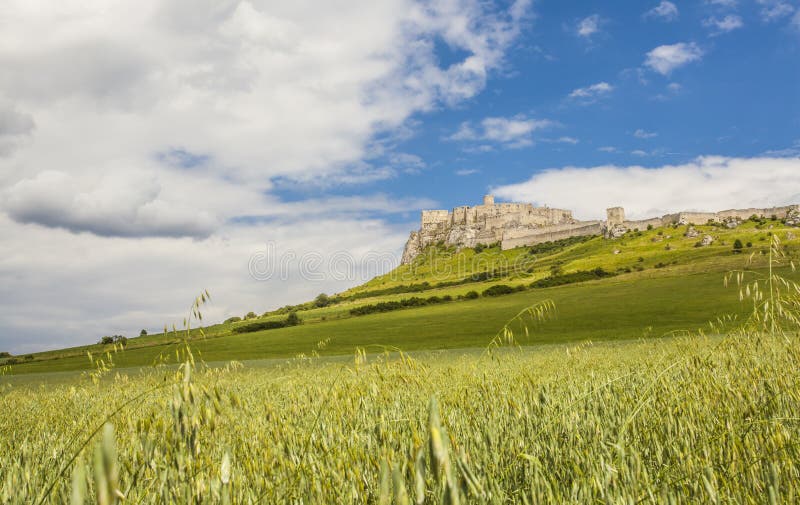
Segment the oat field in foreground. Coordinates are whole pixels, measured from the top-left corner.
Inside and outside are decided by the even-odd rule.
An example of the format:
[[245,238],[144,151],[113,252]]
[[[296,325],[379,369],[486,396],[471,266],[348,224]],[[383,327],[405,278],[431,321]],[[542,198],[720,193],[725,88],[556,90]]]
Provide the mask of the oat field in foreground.
[[549,346],[527,350],[505,349],[489,354],[446,353],[413,359],[398,353],[369,357],[361,353],[345,363],[299,358],[271,368],[250,370],[235,363],[212,370],[188,359],[183,367],[160,368],[133,376],[109,374],[93,382],[89,376],[60,386],[3,386],[0,401],[0,503],[494,503],[792,503],[800,497],[800,387],[800,350],[794,340],[743,335],[725,338],[696,336],[611,343]]

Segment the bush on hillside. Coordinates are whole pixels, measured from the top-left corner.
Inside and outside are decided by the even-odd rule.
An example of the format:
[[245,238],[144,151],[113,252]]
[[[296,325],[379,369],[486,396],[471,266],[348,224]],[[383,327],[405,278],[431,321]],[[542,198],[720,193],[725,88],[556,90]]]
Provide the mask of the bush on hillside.
[[596,235],[590,235],[586,236],[579,236],[553,241],[549,241],[534,245],[529,247],[528,254],[534,255],[547,253],[563,249],[570,246],[588,241],[596,237]]
[[267,321],[260,321],[239,325],[233,328],[233,333],[246,333],[274,329],[283,328],[287,326],[286,321],[284,320],[269,320]]
[[327,294],[323,293],[320,293],[315,299],[313,303],[315,307],[320,308],[328,306],[331,302],[330,298]]
[[514,288],[510,286],[502,284],[498,284],[490,287],[483,291],[482,295],[486,297],[489,296],[498,296],[508,294],[515,292]]
[[472,290],[468,292],[464,295],[465,300],[466,299],[475,299],[479,298],[480,294],[476,291]]
[[290,312],[286,319],[280,320],[255,321],[250,323],[234,326],[233,331],[235,333],[245,333],[282,328],[299,325],[303,322],[295,312]]
[[332,303],[337,303],[347,300],[355,300],[393,294],[422,292],[431,289],[457,286],[475,282],[482,282],[489,281],[503,277],[516,272],[515,268],[501,268],[472,273],[461,279],[449,281],[444,281],[433,284],[426,281],[416,284],[400,285],[388,288],[374,289],[351,294],[350,295],[332,298]]
[[[452,296],[448,295],[441,297],[435,295],[425,299],[418,297],[413,297],[396,301],[381,302],[373,304],[363,305],[350,310],[350,315],[359,316],[374,313],[386,312],[413,307],[418,307],[449,302],[453,300]],[[475,296],[478,296],[476,292]]]
[[601,266],[589,271],[581,271],[549,277],[532,282],[529,286],[532,288],[541,288],[552,287],[562,285],[599,279],[616,275],[615,273],[606,271]]
[[12,356],[10,352],[0,352],[0,358],[8,358]]
[[301,324],[301,320],[297,314],[296,312],[290,312],[288,316],[287,315],[286,324],[288,326],[295,326]]
[[241,321],[242,319],[243,318],[236,316],[234,316],[229,318],[224,321],[225,324],[228,324]]

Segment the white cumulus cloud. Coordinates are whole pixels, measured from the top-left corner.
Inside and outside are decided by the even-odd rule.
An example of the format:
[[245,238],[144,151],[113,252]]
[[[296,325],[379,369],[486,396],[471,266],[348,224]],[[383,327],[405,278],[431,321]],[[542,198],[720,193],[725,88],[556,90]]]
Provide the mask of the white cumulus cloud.
[[683,210],[715,211],[733,208],[786,205],[800,202],[800,158],[738,158],[706,156],[685,164],[656,167],[606,165],[591,167],[569,167],[547,170],[534,174],[528,181],[492,188],[497,196],[515,201],[532,202],[574,210],[576,216],[582,219],[603,219],[605,208],[618,205],[624,206],[628,215],[634,218],[652,217]]
[[644,15],[645,18],[657,18],[666,21],[673,21],[679,18],[679,11],[677,7],[674,3],[667,0],[662,0],[659,4],[648,11]]
[[592,36],[600,31],[600,26],[602,22],[602,18],[597,14],[595,14],[579,20],[576,26],[576,34],[581,37],[586,38],[591,38]]
[[[322,291],[338,291],[367,279],[362,276],[308,282],[295,262],[284,279],[256,282],[248,272],[248,259],[269,241],[298,258],[307,253],[329,257],[338,252],[359,256],[372,251],[396,256],[416,216],[407,209],[436,206],[435,202],[363,192],[357,197],[333,197],[327,188],[386,179],[426,169],[426,161],[413,153],[397,152],[395,146],[413,130],[415,113],[452,106],[481,92],[494,71],[500,70],[530,8],[529,0],[498,4],[477,0],[353,0],[344,2],[241,0],[64,0],[49,4],[26,0],[4,0],[0,13],[0,245],[0,350],[20,352],[96,341],[103,333],[135,334],[143,327],[153,329],[180,319],[199,289],[210,288],[215,300],[206,314],[211,322],[248,310],[260,311],[309,298]],[[480,125],[488,138],[523,138],[515,123]],[[287,202],[276,195],[282,185],[294,185],[300,200]],[[438,60],[438,47],[445,45],[461,56],[446,64]]]
[[744,26],[742,18],[737,15],[727,15],[722,18],[711,17],[704,20],[702,25],[712,29],[712,35],[717,35],[729,32],[740,28]]
[[649,67],[653,70],[664,75],[668,75],[674,70],[689,63],[701,60],[704,52],[694,43],[681,43],[659,46],[648,52],[646,56],[645,65]]
[[567,97],[585,104],[589,104],[593,103],[599,99],[608,95],[613,91],[614,86],[606,82],[600,82],[588,86],[574,89]]
[[[119,0],[108,2],[65,0],[46,10],[26,0],[4,1],[0,23],[0,181],[0,191],[7,191],[15,206],[4,208],[16,220],[112,235],[173,235],[206,233],[229,217],[181,196],[180,185],[195,179],[238,185],[256,195],[270,190],[274,179],[355,184],[388,178],[404,168],[369,162],[376,137],[402,129],[413,113],[455,104],[482,91],[490,72],[501,66],[530,2],[518,0],[505,10],[478,0],[418,2],[413,0],[355,1],[338,4],[311,2],[279,3],[260,0],[189,1]],[[48,170],[62,172],[65,180],[56,219],[31,211],[42,192],[30,190]],[[446,44],[465,56],[443,66],[436,58],[436,43]],[[136,194],[100,202],[104,188],[126,188]],[[178,163],[167,152],[183,153]]]
[[491,117],[485,118],[476,125],[469,122],[462,123],[458,131],[446,138],[452,141],[476,141],[497,144],[510,148],[520,148],[532,145],[534,141],[532,134],[536,131],[555,125],[552,121],[545,119],[534,119],[523,116],[507,117]]
[[757,0],[757,2],[761,7],[760,12],[762,20],[768,23],[780,20],[790,15],[795,12],[795,8],[791,3],[781,0]]
[[726,9],[732,9],[738,7],[738,0],[706,0],[706,3],[714,6]]
[[658,134],[654,132],[649,132],[645,130],[641,129],[638,129],[632,134],[636,137],[642,139],[648,139],[656,137]]

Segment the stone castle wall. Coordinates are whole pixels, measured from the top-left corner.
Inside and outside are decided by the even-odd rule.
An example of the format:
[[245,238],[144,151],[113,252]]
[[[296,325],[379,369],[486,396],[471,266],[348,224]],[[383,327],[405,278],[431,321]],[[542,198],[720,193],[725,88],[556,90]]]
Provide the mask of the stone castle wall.
[[627,229],[634,230],[646,230],[648,226],[656,227],[660,227],[664,225],[662,218],[651,218],[651,219],[628,221],[623,221],[622,225]]
[[604,230],[604,223],[601,221],[584,221],[571,224],[561,224],[530,230],[508,230],[504,232],[501,244],[503,250],[511,249],[522,246],[529,246],[541,243],[569,238],[579,236],[601,235]]
[[779,218],[784,218],[790,213],[798,210],[800,206],[796,205],[791,205],[787,206],[760,208],[732,209],[716,212],[696,212],[688,211],[664,215],[660,218],[654,218],[636,221],[625,221],[623,225],[630,229],[646,229],[648,223],[654,227],[667,226],[675,224],[682,225],[692,224],[699,225],[709,222],[722,222],[734,219],[741,221],[747,220],[754,215],[760,217],[768,218],[774,215]]
[[612,207],[606,210],[607,221],[578,221],[573,218],[571,211],[546,207],[535,207],[531,204],[521,203],[495,203],[492,195],[486,195],[480,205],[457,207],[451,210],[422,210],[420,230],[411,233],[400,264],[408,264],[427,246],[440,242],[460,248],[499,242],[504,250],[578,236],[603,235],[610,238],[619,237],[628,230],[645,230],[649,225],[655,228],[673,225],[704,224],[710,221],[721,222],[732,220],[746,220],[752,216],[785,218],[791,215],[800,222],[800,205],[761,208],[734,209],[717,212],[682,212],[641,220],[627,220],[623,207]]
[[716,213],[722,221],[727,218],[736,218],[740,220],[744,220],[748,219],[753,215],[768,218],[774,215],[779,218],[783,218],[793,211],[797,211],[800,206],[796,205],[791,205],[787,206],[762,208],[752,208],[727,210]]
[[428,210],[422,211],[421,220],[421,224],[423,228],[441,225],[448,225],[450,222],[450,213],[445,210]]

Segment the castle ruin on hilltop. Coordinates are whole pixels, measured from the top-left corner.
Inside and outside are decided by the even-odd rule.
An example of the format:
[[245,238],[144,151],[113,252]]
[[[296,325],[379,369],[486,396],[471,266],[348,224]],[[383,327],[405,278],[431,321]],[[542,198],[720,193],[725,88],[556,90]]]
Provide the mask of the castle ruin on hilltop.
[[528,203],[495,203],[493,195],[486,195],[481,205],[457,207],[451,210],[423,210],[421,214],[421,228],[411,233],[402,255],[401,264],[409,264],[428,246],[440,242],[460,248],[474,247],[479,244],[500,243],[502,250],[579,236],[602,235],[609,239],[619,237],[629,230],[678,224],[704,224],[710,221],[732,223],[747,219],[753,215],[767,217],[775,215],[781,218],[789,218],[800,225],[800,205],[793,205],[781,207],[740,209],[717,212],[681,212],[643,220],[626,220],[623,207],[613,207],[606,210],[606,221],[598,220],[582,221],[574,219],[570,210],[538,207]]

